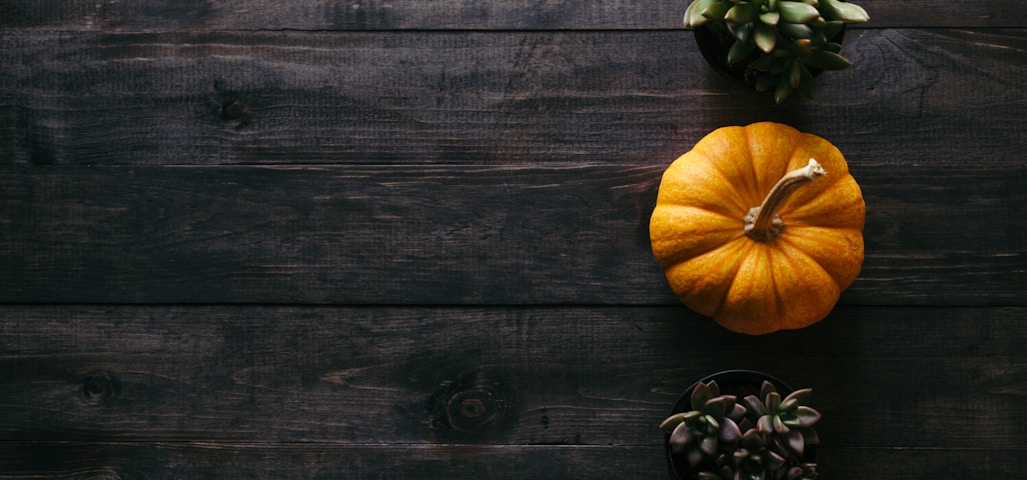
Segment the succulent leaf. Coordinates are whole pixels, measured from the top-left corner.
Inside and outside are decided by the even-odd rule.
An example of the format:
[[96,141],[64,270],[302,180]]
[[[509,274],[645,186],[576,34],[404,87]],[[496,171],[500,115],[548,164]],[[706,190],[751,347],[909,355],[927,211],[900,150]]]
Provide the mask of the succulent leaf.
[[793,42],[796,53],[801,56],[812,54],[813,50],[813,42],[809,39],[798,39]]
[[666,431],[664,432],[671,433],[679,425],[684,423],[685,417],[685,413],[679,413],[670,416],[663,420],[659,426],[660,429]]
[[740,448],[733,453],[732,460],[737,466],[742,463],[749,458],[750,454],[749,450],[744,448]]
[[703,458],[703,452],[699,449],[693,449],[687,452],[687,459],[689,463],[693,468],[701,462]]
[[729,418],[725,418],[723,423],[718,433],[720,440],[728,443],[737,441],[742,437],[742,433],[737,424]]
[[736,403],[732,406],[732,410],[726,416],[736,422],[740,421],[744,417],[746,413],[746,408],[736,400]]
[[844,57],[838,54],[825,49],[819,49],[803,59],[807,65],[825,70],[840,70],[851,66],[851,62]]
[[777,453],[769,450],[762,455],[763,466],[766,471],[775,471],[783,467],[786,463],[786,459]]
[[811,388],[804,388],[802,389],[796,390],[787,396],[782,403],[793,403],[796,405],[803,404],[807,404],[811,402],[813,393]]
[[706,455],[711,457],[715,455],[718,445],[718,438],[714,436],[710,437],[704,437],[700,442],[699,447],[702,452]]
[[784,424],[782,418],[778,415],[772,415],[771,418],[773,426],[774,431],[779,434],[785,434],[790,430],[788,426]]
[[677,448],[679,449],[685,447],[694,441],[695,437],[686,424],[681,423],[673,430],[668,441],[673,448]]
[[725,417],[732,409],[736,402],[736,397],[731,395],[723,395],[711,399],[707,401],[702,410],[704,414],[710,415],[717,419]]
[[818,422],[821,417],[820,413],[811,407],[803,406],[797,406],[795,413],[796,427],[805,428],[811,427]]
[[802,62],[793,61],[789,70],[788,75],[788,80],[790,85],[793,89],[797,89],[799,86],[801,78],[800,75],[799,66]]
[[755,429],[750,429],[743,434],[741,440],[741,449],[752,451],[757,451],[765,447],[766,441],[764,436],[760,432]]
[[756,19],[758,12],[750,2],[739,2],[729,9],[723,17],[725,21],[735,24],[742,24],[750,22]]
[[799,24],[782,22],[777,25],[777,29],[784,35],[793,39],[807,39],[812,37],[813,31],[810,27],[804,24]]
[[797,455],[800,456],[804,453],[804,447],[806,443],[803,434],[797,430],[792,430],[784,435],[788,448]]
[[756,25],[755,21],[739,25],[728,23],[726,24],[729,31],[738,41],[746,42],[750,42]]
[[774,432],[773,420],[771,415],[764,415],[758,418],[757,425],[757,430],[762,433],[769,434]]
[[807,445],[815,445],[820,443],[819,437],[815,429],[811,428],[805,428],[801,430],[803,434],[804,440]]
[[[793,59],[787,55],[775,55],[771,66],[769,72],[776,75],[783,74],[788,68]],[[775,50],[775,54],[782,50]]]
[[714,396],[709,385],[699,382],[693,390],[691,397],[691,408],[695,411],[701,411],[707,402]]
[[[748,395],[743,400],[746,406],[750,412],[757,416],[762,416],[768,413],[762,401],[754,395]],[[770,67],[769,62],[772,61],[772,57],[766,56],[768,57],[761,57],[768,59],[768,68]]]
[[783,478],[786,480],[797,480],[812,479],[816,478],[816,464],[800,464],[789,468],[786,472]]
[[714,3],[720,2],[723,0],[696,0],[690,4],[686,10],[684,18],[684,23],[686,27],[697,27],[707,23],[708,19],[701,14]]
[[687,6],[683,16],[682,22],[685,27],[691,27],[696,26],[691,24],[691,20],[692,12],[696,9],[697,2],[691,2]]
[[812,43],[818,45],[822,45],[826,43],[828,39],[821,30],[814,29],[811,36],[809,38]]
[[776,26],[780,19],[780,13],[776,11],[768,11],[760,14],[759,18],[762,23],[769,26]]
[[760,23],[755,26],[754,37],[755,44],[765,53],[769,53],[773,51],[776,45],[777,39],[777,32],[773,27]]
[[[760,55],[751,65],[752,68],[757,71],[768,72],[772,66],[774,61],[774,57],[767,55]],[[748,403],[750,398],[761,405],[763,404],[754,396],[750,395],[744,399],[748,408],[755,409],[756,407]]]
[[730,2],[720,0],[710,5],[699,13],[708,20],[715,22],[725,20],[725,15],[732,7]]
[[820,12],[813,6],[802,2],[794,1],[785,1],[783,0],[778,2],[778,12],[780,12],[781,20],[788,23],[803,24],[810,22],[820,16]]
[[840,20],[847,23],[864,23],[869,21],[869,15],[863,8],[857,5],[839,0],[820,0],[820,8],[829,18]]
[[841,32],[844,27],[844,23],[840,21],[827,21],[823,27],[817,28],[824,34],[827,39],[832,39]]

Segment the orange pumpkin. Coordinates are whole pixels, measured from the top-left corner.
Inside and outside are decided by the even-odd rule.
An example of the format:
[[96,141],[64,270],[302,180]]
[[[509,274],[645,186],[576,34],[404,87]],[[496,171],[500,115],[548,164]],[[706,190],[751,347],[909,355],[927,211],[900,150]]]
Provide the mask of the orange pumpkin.
[[864,254],[863,235],[865,205],[861,192],[840,151],[824,139],[775,122],[719,128],[700,140],[693,149],[677,159],[665,171],[649,226],[653,253],[665,273],[670,286],[684,304],[733,331],[753,335],[805,327],[824,319],[860,272]]

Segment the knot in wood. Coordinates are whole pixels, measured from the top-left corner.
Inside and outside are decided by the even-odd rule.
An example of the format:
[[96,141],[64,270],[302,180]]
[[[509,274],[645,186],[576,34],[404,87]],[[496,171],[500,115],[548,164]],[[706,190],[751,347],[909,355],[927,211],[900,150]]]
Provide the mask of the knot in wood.
[[478,374],[474,374],[453,382],[447,382],[444,389],[438,392],[434,397],[435,430],[442,435],[455,435],[466,440],[468,436],[487,437],[496,433],[509,421],[516,404],[513,394],[506,387],[506,383]]
[[459,431],[470,433],[480,430],[497,421],[501,415],[502,407],[499,400],[489,390],[471,390],[457,393],[450,397],[447,408],[447,416],[450,426]]
[[221,108],[220,113],[221,119],[225,121],[242,120],[252,112],[247,105],[238,100],[232,100],[224,103]]
[[83,401],[89,404],[98,405],[108,403],[120,393],[120,384],[114,375],[104,372],[100,372],[86,377],[81,384],[80,395]]

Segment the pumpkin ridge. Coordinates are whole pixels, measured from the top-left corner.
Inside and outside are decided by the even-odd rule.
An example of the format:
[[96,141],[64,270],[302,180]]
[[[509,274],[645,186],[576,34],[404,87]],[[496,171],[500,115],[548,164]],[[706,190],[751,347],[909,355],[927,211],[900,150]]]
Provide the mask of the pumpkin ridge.
[[829,173],[818,181],[818,185],[813,188],[807,188],[805,193],[797,192],[788,202],[802,203],[821,195],[826,192],[833,190],[836,183],[852,176],[849,170],[848,165],[840,151],[826,140],[814,134],[799,132],[800,136],[789,158],[789,165],[800,166],[805,164],[809,158],[816,159]]
[[[788,241],[774,245],[780,258],[773,268],[775,292],[775,299],[778,303],[780,323],[780,329],[796,329],[806,327],[823,319],[830,311],[830,307],[822,309],[818,303],[825,300],[824,288],[830,288],[830,306],[834,305],[843,288],[835,275],[811,254]],[[803,273],[799,282],[785,282],[777,276],[785,269],[800,269]],[[793,302],[789,303],[788,299],[795,296],[797,292],[784,290],[782,286],[789,285],[801,287],[800,295],[809,296],[810,302],[797,303]],[[782,262],[788,264],[784,268],[780,267]],[[806,308],[813,306],[812,311]],[[822,277],[821,281],[814,280]],[[793,307],[805,307],[803,308],[788,308]]]
[[[857,184],[851,175],[832,177],[833,183],[826,184],[832,189],[815,192],[813,196],[801,198],[802,192],[796,192],[796,203],[787,203],[782,206],[783,216],[787,214],[790,222],[810,226],[818,226],[826,228],[850,228],[862,231],[865,224],[865,212],[866,206]],[[840,192],[844,188],[848,190],[848,194],[843,196]],[[822,195],[832,195],[826,198]],[[828,175],[822,180],[827,180]]]
[[[779,178],[783,176],[793,169],[793,165],[802,166],[804,162],[794,162],[794,155],[801,145],[801,132],[789,126],[770,122],[761,122],[749,126],[745,129],[747,136],[746,147],[749,151],[755,184],[755,190],[750,192],[755,203],[746,208],[750,208],[759,204],[771,190]],[[765,165],[757,166],[757,158],[756,151],[760,152],[759,163],[764,164],[772,163],[768,152],[763,152],[761,148],[754,147],[754,145],[761,145],[768,141],[763,137],[767,134],[764,128],[772,132],[776,141],[783,141],[787,135],[788,154],[780,156],[787,159],[785,163],[767,169]]]
[[[714,146],[721,146],[709,140],[709,134],[697,143],[693,150],[698,152],[705,163],[731,186],[730,190],[717,192],[720,196],[729,195],[734,199],[739,211],[746,212],[753,205],[749,205],[757,195],[758,186],[752,183],[757,180],[751,167],[747,168],[748,172],[741,176],[749,178],[739,178],[727,171],[718,159],[723,159],[723,153],[736,153],[731,149],[723,150]],[[740,127],[723,127],[714,131],[727,135],[732,135],[736,132],[740,132],[742,139],[748,141],[746,135],[746,128]],[[734,159],[733,164],[741,163],[751,165],[753,161],[752,153],[747,144],[744,152],[746,159]]]
[[[799,190],[795,192],[787,199],[783,203],[779,209],[783,217],[787,214],[791,214],[797,211],[814,208],[814,204],[824,201],[828,201],[822,197],[826,194],[837,193],[837,187],[839,182],[843,181],[845,176],[835,175],[833,171],[829,170],[827,174],[823,176],[817,181],[817,185],[811,185],[803,191]],[[829,200],[829,203],[837,203],[836,200]],[[835,208],[840,208],[836,205],[831,206]]]
[[[712,317],[716,317],[720,309],[726,302],[726,298],[730,291],[730,284],[721,290],[720,294],[716,297],[709,297],[710,289],[698,289],[699,283],[694,283],[686,290],[674,289],[677,295],[687,306],[700,313]],[[751,245],[747,242],[743,243],[748,239],[741,238],[725,243],[701,255],[695,256],[673,265],[667,268],[668,280],[676,276],[673,272],[682,268],[694,269],[696,263],[702,264],[711,261],[706,257],[719,256],[734,259],[742,259],[743,252]],[[742,261],[734,260],[735,267],[733,271],[724,275],[732,284],[735,280]],[[714,304],[712,311],[705,306]],[[723,267],[725,263],[717,263]]]
[[[804,246],[795,241],[795,235],[788,236],[783,235],[777,239],[782,242],[781,248],[789,248],[793,251],[806,257],[836,283],[840,289],[846,288],[855,280],[848,278],[847,272],[837,271],[826,266],[815,256],[808,251]],[[853,229],[831,229],[834,230],[845,230],[861,234],[861,231]],[[815,228],[823,228],[821,227],[812,227]]]
[[[753,148],[753,144],[756,131],[761,127],[765,125],[774,125],[767,122],[762,122],[754,125],[750,125],[742,129],[742,134],[744,138],[744,149],[747,157],[748,173],[748,178],[740,185],[735,185],[750,202],[755,199],[757,202],[762,199],[764,183],[762,180],[761,173],[757,167],[757,158],[757,150]],[[749,205],[745,208],[750,208],[755,205]]]
[[[728,327],[727,322],[725,318],[726,314],[725,309],[731,306],[727,299],[735,289],[738,282],[743,280],[740,273],[745,263],[745,259],[757,254],[763,254],[764,249],[760,248],[759,242],[753,241],[746,237],[741,240],[745,243],[736,254],[743,259],[735,264],[734,271],[730,273],[731,282],[729,286],[725,289],[722,297],[718,301],[718,306],[715,312],[711,315],[717,322],[733,331],[741,332],[742,329],[732,327]],[[733,326],[735,322],[730,322]]]
[[836,229],[848,229],[862,231],[865,226],[865,206],[859,202],[859,199],[853,199],[847,204],[842,206],[828,205],[821,207],[817,206],[805,208],[794,208],[783,213],[782,216],[791,227],[810,227]]
[[[659,233],[650,233],[654,248],[654,252],[659,252],[658,262],[664,266],[683,262],[704,255],[724,246],[742,237],[743,233],[740,225],[733,216],[692,205],[673,204],[667,205],[659,214],[652,217],[651,223],[655,222]],[[711,220],[703,222],[703,228],[689,231],[682,227],[677,227],[681,222],[673,222],[675,210],[693,211],[702,212],[708,215],[718,217],[724,221],[724,225],[717,225]],[[687,243],[676,240],[683,236],[713,237],[716,239],[697,242],[687,242],[690,248],[682,248],[680,243]],[[676,244],[671,253],[667,253],[666,244]],[[675,226],[667,227],[659,224],[668,223]]]
[[[767,259],[771,277],[771,283],[774,287],[774,298],[777,310],[775,313],[775,317],[784,319],[787,323],[789,308],[785,301],[787,292],[783,291],[783,283],[779,278],[781,274],[778,270],[779,266],[775,265],[781,262],[773,252],[768,252]],[[781,244],[775,244],[774,248],[781,248]]]
[[[728,186],[732,185],[731,177],[720,167],[703,156],[689,152],[681,156],[670,165],[661,183],[657,199],[657,205],[666,204],[680,206],[692,206],[732,218],[740,212],[746,212],[748,207],[743,205],[746,201],[732,190],[725,190],[723,186]],[[690,179],[687,183],[680,180],[665,180],[669,177],[677,179],[695,168],[712,172],[712,176],[716,176],[720,185],[713,187],[705,185],[701,188],[695,189],[696,179]],[[689,192],[689,196],[682,198],[676,197],[683,191]],[[665,194],[667,190],[674,191],[675,195]],[[717,202],[712,199],[730,200],[726,202]],[[696,195],[692,190],[700,191],[702,195]]]
[[[746,200],[745,195],[742,194],[737,190],[724,192],[724,191],[715,192],[719,195],[723,196],[728,195],[732,200],[732,207],[736,208],[740,211],[744,212],[748,207],[745,206]],[[703,157],[703,161],[729,184],[734,185],[733,179],[718,163],[713,161],[706,157]]]
[[673,208],[690,208],[731,219],[735,219],[737,216],[737,211],[729,211],[734,210],[735,205],[724,207],[720,210],[709,208],[717,205],[697,205],[686,201],[664,200],[666,201],[659,202],[661,205]]

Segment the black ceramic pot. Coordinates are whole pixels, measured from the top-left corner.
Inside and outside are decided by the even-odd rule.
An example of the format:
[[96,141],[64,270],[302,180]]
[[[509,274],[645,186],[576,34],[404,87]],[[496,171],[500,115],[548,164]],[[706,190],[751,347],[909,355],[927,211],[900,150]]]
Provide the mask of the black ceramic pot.
[[[775,377],[761,372],[749,370],[727,370],[710,375],[691,385],[677,400],[671,410],[670,415],[691,410],[691,396],[694,389],[699,382],[705,383],[716,382],[722,395],[733,395],[740,399],[750,395],[759,395],[763,381],[769,381],[776,386],[778,392],[784,397],[792,393],[794,389]],[[670,435],[665,436],[665,452],[672,480],[691,480],[695,478],[695,473],[686,458],[676,457],[672,453],[669,441]],[[815,464],[816,458],[815,445],[807,445],[803,455],[803,461]]]
[[[727,60],[728,53],[735,40],[724,22],[709,23],[693,28],[695,40],[701,53],[708,64],[718,71],[740,82],[750,88],[754,88],[757,80],[764,72],[752,69],[752,64],[762,52],[757,49],[744,60],[735,64],[729,64]],[[841,44],[844,38],[845,31],[844,26],[841,31],[829,40]],[[817,76],[823,71],[810,67],[810,72],[813,76]]]

